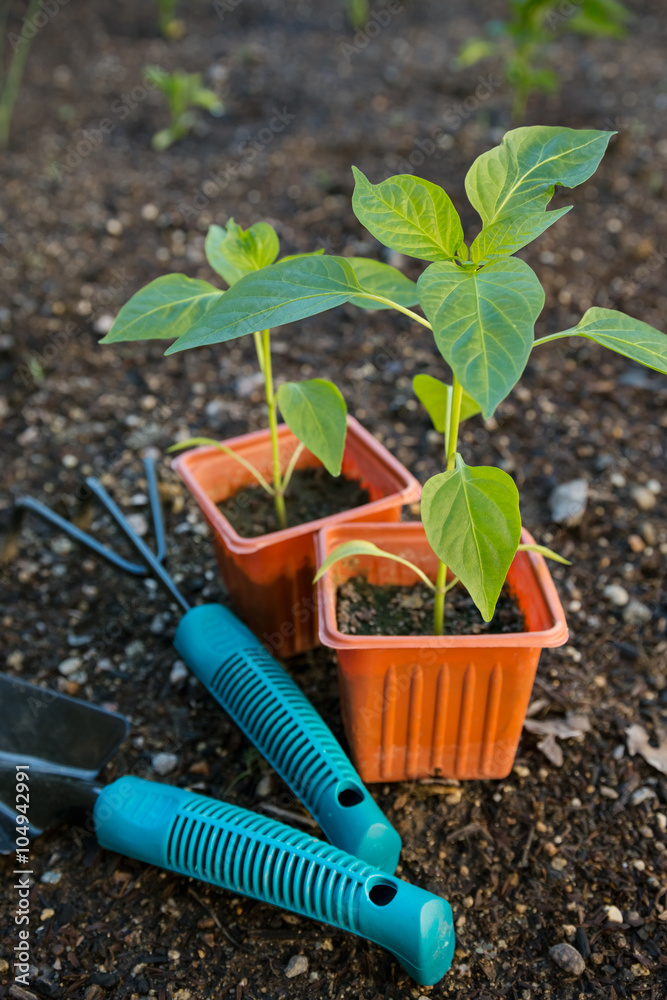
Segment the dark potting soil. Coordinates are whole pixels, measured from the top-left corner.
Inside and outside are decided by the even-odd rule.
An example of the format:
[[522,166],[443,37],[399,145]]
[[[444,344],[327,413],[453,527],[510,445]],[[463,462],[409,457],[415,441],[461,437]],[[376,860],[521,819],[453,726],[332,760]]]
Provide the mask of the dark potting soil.
[[[433,635],[433,619],[434,593],[422,583],[407,586],[371,584],[362,574],[350,579],[338,588],[337,613],[339,630],[346,634],[407,636]],[[494,634],[526,631],[523,616],[506,586],[502,590],[493,619],[488,624],[483,621],[469,594],[458,586],[447,594],[445,609],[445,634]]]
[[[289,528],[366,504],[371,499],[368,490],[362,487],[360,481],[331,476],[323,467],[311,469],[295,470],[285,498]],[[273,498],[258,486],[244,489],[217,506],[241,537],[251,538],[279,530],[279,526]]]

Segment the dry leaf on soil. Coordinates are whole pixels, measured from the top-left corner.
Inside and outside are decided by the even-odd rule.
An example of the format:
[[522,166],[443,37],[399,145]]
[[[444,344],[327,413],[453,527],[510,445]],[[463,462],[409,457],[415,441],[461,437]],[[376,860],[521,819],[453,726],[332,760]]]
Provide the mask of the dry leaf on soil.
[[582,738],[591,728],[590,721],[586,715],[568,712],[564,718],[557,717],[540,720],[528,718],[524,721],[524,729],[536,735],[545,737],[537,744],[538,748],[554,766],[561,767],[563,763],[563,751],[557,739]]
[[659,740],[659,747],[652,747],[649,742],[650,738],[648,732],[640,725],[634,724],[626,729],[627,747],[629,755],[640,754],[648,764],[663,774],[667,774],[667,737],[664,733],[658,734]]

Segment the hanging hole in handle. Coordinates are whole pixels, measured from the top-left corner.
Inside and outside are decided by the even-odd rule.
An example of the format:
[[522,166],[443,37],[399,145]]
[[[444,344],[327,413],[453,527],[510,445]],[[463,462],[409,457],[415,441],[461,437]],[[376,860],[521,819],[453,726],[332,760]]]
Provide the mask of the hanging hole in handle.
[[356,785],[351,784],[343,786],[338,792],[337,797],[338,803],[343,807],[348,808],[360,804],[364,799],[363,791]]
[[397,886],[389,881],[381,880],[376,880],[368,889],[368,895],[371,902],[378,906],[385,906],[392,902],[397,892]]

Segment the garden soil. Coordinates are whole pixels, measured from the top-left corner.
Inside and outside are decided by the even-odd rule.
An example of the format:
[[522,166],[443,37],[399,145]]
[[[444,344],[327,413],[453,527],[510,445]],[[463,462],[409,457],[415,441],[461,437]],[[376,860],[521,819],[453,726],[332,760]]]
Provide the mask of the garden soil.
[[[665,461],[667,379],[587,343],[573,340],[534,351],[521,384],[485,425],[478,416],[464,426],[460,448],[466,462],[501,464],[521,488],[523,521],[537,539],[573,561],[552,569],[572,629],[568,645],[542,654],[533,694],[532,719],[544,725],[570,718],[569,739],[525,731],[513,772],[500,782],[431,781],[376,786],[371,791],[404,838],[399,875],[450,899],[458,933],[452,971],[437,986],[418,988],[385,951],[349,934],[102,851],[87,828],[53,830],[33,846],[30,985],[14,984],[11,963],[17,933],[11,857],[0,864],[0,997],[76,1000],[343,999],[560,1000],[667,997],[667,776],[628,749],[626,730],[636,724],[655,737],[667,727],[667,467]],[[285,252],[383,253],[350,212],[353,162],[375,181],[409,168],[447,188],[471,237],[478,223],[464,198],[465,169],[507,129],[510,95],[494,65],[455,73],[451,64],[459,44],[504,7],[499,3],[402,2],[359,35],[346,24],[342,0],[286,4],[273,0],[183,4],[186,35],[174,43],[157,36],[155,4],[101,1],[60,6],[36,32],[3,166],[0,337],[0,417],[3,440],[0,527],[7,526],[13,500],[28,493],[75,516],[83,509],[86,475],[97,474],[145,531],[148,511],[140,455],[191,435],[230,437],[266,424],[251,338],[163,358],[164,343],[99,347],[98,340],[123,302],[148,280],[175,270],[216,281],[203,256],[209,223],[272,221]],[[2,578],[3,670],[126,713],[132,733],[103,775],[138,774],[186,786],[314,829],[300,805],[199,684],[186,676],[170,643],[179,612],[151,582],[124,578],[28,516],[18,557]],[[667,92],[664,7],[655,0],[637,0],[626,41],[571,38],[557,44],[550,57],[565,82],[561,93],[532,99],[525,122],[619,130],[593,180],[554,199],[575,209],[522,254],[545,283],[547,299],[537,335],[571,327],[592,304],[618,308],[667,330]],[[423,480],[441,469],[442,449],[410,389],[415,372],[447,375],[426,331],[404,318],[349,306],[276,331],[274,368],[280,379],[325,376],[337,381],[353,414]],[[202,519],[164,459],[163,488],[171,564],[192,600],[226,600]],[[141,82],[146,64],[204,72],[226,104],[224,118],[203,117],[195,133],[163,154],[151,150],[150,137],[167,123],[161,98]],[[334,654],[320,649],[289,662],[288,670],[343,741]],[[548,499],[555,486],[580,478],[588,483],[588,506],[577,527],[552,523]],[[549,957],[559,943],[575,944],[587,962],[575,979]],[[121,544],[106,514],[93,521],[99,536]],[[415,278],[419,266],[389,256]]]

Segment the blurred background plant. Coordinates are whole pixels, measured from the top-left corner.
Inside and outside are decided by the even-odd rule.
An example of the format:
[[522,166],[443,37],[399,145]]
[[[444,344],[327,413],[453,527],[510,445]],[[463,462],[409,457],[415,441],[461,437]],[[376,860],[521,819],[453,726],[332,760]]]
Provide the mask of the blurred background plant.
[[[8,23],[14,0],[0,0],[0,148],[7,148],[11,121],[31,42],[37,32],[33,23],[41,5],[41,0],[31,0],[24,18],[20,34],[7,31]],[[10,46],[12,50],[11,58],[7,53]]]
[[369,20],[370,10],[368,0],[345,0],[347,15],[350,24],[356,29],[364,27]]
[[199,119],[195,108],[203,108],[216,117],[221,116],[224,112],[224,106],[215,92],[203,86],[202,73],[188,73],[177,71],[169,74],[158,66],[149,66],[144,70],[147,80],[161,90],[166,98],[171,120],[169,126],[155,133],[152,139],[152,147],[157,150],[164,150],[187,135]]
[[486,25],[486,35],[469,38],[457,53],[456,64],[461,70],[486,59],[501,60],[505,78],[513,93],[512,120],[518,124],[523,117],[529,97],[536,91],[553,92],[560,88],[557,70],[548,65],[549,47],[561,36],[570,32],[591,36],[623,38],[631,15],[629,10],[617,0],[509,0],[508,19],[489,21]]
[[169,40],[177,40],[183,37],[185,30],[185,25],[184,21],[176,16],[177,0],[157,0],[158,4],[158,21],[160,31],[165,38]]

